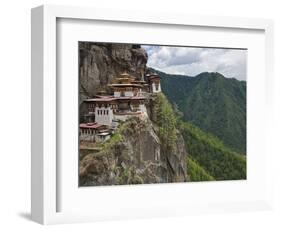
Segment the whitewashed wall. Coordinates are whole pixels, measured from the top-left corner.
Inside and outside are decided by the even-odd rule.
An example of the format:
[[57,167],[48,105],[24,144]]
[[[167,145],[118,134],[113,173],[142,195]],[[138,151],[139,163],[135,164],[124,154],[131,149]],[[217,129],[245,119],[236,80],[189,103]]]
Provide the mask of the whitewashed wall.
[[[105,108],[107,107],[96,107],[95,110],[95,122],[97,122],[99,124],[107,125],[111,125],[113,117],[113,112],[111,108],[109,107]],[[105,113],[103,112],[106,111]],[[108,114],[107,112],[108,110]]]

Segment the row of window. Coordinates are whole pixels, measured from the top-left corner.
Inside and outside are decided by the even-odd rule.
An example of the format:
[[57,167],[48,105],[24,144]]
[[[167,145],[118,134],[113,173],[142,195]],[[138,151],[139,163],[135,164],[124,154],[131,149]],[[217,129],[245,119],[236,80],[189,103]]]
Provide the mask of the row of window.
[[80,130],[80,135],[84,134],[88,135],[87,134],[89,135],[96,134],[96,131],[93,129],[84,129]]
[[97,106],[94,104],[89,104],[88,107],[89,111],[91,109],[95,109],[95,107],[103,107],[107,108],[108,107],[113,108],[117,108],[117,105],[115,104],[108,105],[106,104],[97,105]]
[[98,115],[108,115],[109,111],[108,110],[98,109],[97,112]]

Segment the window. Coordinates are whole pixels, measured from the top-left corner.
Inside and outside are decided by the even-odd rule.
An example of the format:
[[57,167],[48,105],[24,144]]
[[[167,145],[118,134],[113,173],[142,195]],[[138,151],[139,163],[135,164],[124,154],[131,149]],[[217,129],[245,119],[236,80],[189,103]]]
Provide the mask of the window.
[[156,87],[157,92],[159,88],[159,84],[154,85],[156,86]]

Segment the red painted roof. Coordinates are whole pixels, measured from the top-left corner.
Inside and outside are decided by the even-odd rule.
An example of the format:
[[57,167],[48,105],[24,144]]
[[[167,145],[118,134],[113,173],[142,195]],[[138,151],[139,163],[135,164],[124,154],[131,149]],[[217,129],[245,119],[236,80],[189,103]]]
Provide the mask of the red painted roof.
[[125,97],[116,97],[117,100],[143,100],[147,98],[145,97],[139,96],[135,96],[129,97],[123,96]]
[[127,83],[121,84],[123,83],[117,83],[113,84],[109,84],[110,87],[125,87],[129,86],[136,87],[141,87],[143,86],[139,84]]
[[99,124],[95,122],[96,123],[82,123],[78,126],[81,128],[84,128],[95,129],[105,126],[100,124]]
[[150,79],[148,80],[155,79],[160,79],[160,76],[158,75],[151,75],[147,77]]
[[94,98],[90,99],[86,99],[85,102],[109,102],[119,100],[143,100],[147,98],[140,96],[136,96],[128,97],[130,96],[118,97],[113,97],[109,96],[111,97]]
[[100,98],[94,98],[84,100],[87,102],[108,102],[116,100],[116,98],[114,97],[98,97]]
[[114,96],[112,95],[95,95],[95,98],[111,98]]

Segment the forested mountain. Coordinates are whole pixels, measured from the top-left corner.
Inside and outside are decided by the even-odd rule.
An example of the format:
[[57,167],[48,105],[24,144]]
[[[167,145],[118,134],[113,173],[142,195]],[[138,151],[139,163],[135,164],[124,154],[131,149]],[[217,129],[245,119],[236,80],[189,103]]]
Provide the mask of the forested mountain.
[[161,84],[162,90],[174,107],[182,113],[183,119],[197,126],[204,131],[212,134],[219,138],[224,144],[233,150],[246,155],[246,81],[239,81],[233,78],[226,78],[219,73],[213,73],[205,72],[193,77],[181,75],[172,75],[151,69],[150,70],[158,73],[161,77]]
[[239,180],[246,179],[246,156],[240,154],[230,149],[220,140],[211,134],[205,132],[188,122],[182,121],[177,112],[171,110],[171,106],[169,102],[163,94],[157,94],[155,97],[155,102],[153,108],[152,119],[158,127],[157,129],[162,143],[162,148],[168,149],[168,152],[173,152],[173,146],[178,146],[176,139],[176,129],[180,132],[183,138],[187,152],[186,166],[189,181],[201,181],[224,180]]
[[246,179],[246,157],[233,151],[229,149],[219,140],[215,137],[202,131],[198,128],[192,125],[187,122],[180,122],[180,130],[182,134],[185,141],[186,146],[188,146],[188,154],[187,171],[191,181],[214,180],[231,180]]
[[189,181],[201,181],[224,180],[237,180],[246,179],[246,156],[240,154],[230,149],[221,141],[216,137],[211,134],[205,132],[191,123],[182,121],[177,112],[171,110],[171,106],[169,102],[163,94],[157,94],[155,97],[155,102],[153,108],[154,112],[151,114],[153,118],[152,119],[158,127],[157,129],[162,143],[162,148],[168,149],[168,152],[173,152],[173,146],[177,146],[176,136],[176,129],[180,132],[183,138],[187,152],[186,166]]
[[165,95],[160,93],[155,96],[155,101],[152,106],[153,110],[151,115],[152,121],[156,123],[157,128],[156,128],[162,144],[161,147],[172,153],[174,146],[179,146],[177,143],[176,133],[177,129],[181,134],[185,143],[186,150],[188,151],[186,162],[187,166],[186,168],[189,181],[201,181],[224,180],[237,180],[246,179],[246,158],[245,156],[233,151],[224,145],[224,143],[211,134],[205,132],[188,122],[182,121],[177,112],[171,110],[171,106]]
[[205,169],[200,166],[195,160],[194,161],[190,155],[189,155],[187,159],[187,174],[188,172],[189,181],[195,182],[202,181],[211,181],[215,180],[212,176],[207,173]]

